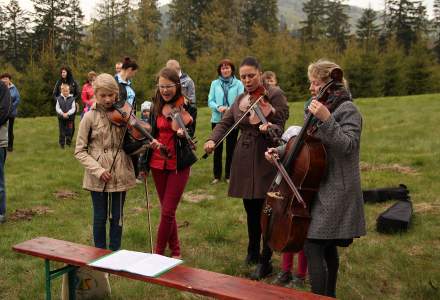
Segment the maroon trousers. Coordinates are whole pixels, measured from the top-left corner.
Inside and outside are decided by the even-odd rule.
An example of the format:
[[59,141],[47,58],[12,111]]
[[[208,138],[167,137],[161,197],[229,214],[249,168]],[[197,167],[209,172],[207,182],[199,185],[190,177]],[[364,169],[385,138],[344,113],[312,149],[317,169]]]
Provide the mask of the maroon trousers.
[[180,248],[177,230],[176,218],[175,217],[176,211],[185,187],[189,177],[190,169],[189,167],[179,171],[173,170],[161,170],[152,168],[151,170],[161,205],[161,214],[160,223],[158,229],[155,249],[155,253],[163,255],[168,244],[171,251],[171,256],[180,256]]

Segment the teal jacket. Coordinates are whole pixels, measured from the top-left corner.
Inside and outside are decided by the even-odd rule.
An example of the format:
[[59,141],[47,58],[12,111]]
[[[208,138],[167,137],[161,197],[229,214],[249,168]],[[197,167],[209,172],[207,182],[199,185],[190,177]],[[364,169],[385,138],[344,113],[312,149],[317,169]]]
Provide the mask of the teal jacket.
[[208,97],[208,105],[212,111],[211,123],[219,123],[223,115],[216,109],[220,106],[226,106],[230,107],[234,102],[238,95],[242,94],[244,91],[244,87],[240,80],[239,80],[234,77],[233,81],[229,89],[228,93],[228,97],[227,104],[224,98],[224,93],[223,89],[221,85],[221,80],[219,79],[212,81]]

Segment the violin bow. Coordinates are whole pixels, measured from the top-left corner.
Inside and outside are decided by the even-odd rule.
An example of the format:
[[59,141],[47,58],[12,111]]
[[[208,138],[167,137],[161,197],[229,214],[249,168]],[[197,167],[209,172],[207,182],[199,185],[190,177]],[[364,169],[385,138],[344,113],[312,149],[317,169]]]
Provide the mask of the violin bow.
[[[228,130],[220,140],[216,142],[214,147],[211,153],[223,142],[226,138],[239,124],[255,106],[263,99],[265,95],[263,94],[248,108],[238,120],[234,123],[232,127],[228,129]],[[204,159],[206,159],[209,155],[210,154],[206,153],[201,157]]]
[[154,253],[153,246],[153,242],[151,224],[150,205],[150,200],[148,189],[147,175],[145,173],[144,180],[144,184],[146,201],[147,211],[148,229],[150,240],[150,247],[152,255]]
[[306,205],[299,192],[283,165],[279,162],[279,158],[273,155],[272,156],[272,160],[284,179],[291,189],[296,198],[299,203],[303,205],[304,208],[306,208]]
[[[127,121],[123,129],[123,133],[121,138],[118,144],[118,147],[116,152],[113,157],[112,163],[110,168],[109,173],[112,173],[117,155],[118,155],[122,146],[123,141],[125,137],[126,133],[128,129],[128,123]],[[102,193],[104,193],[108,182],[105,182],[104,187],[102,191]],[[131,106],[130,114],[130,116],[133,111],[133,106]],[[120,112],[124,117],[125,113],[124,112]],[[109,121],[111,124],[110,120]],[[116,107],[115,109],[117,109]]]

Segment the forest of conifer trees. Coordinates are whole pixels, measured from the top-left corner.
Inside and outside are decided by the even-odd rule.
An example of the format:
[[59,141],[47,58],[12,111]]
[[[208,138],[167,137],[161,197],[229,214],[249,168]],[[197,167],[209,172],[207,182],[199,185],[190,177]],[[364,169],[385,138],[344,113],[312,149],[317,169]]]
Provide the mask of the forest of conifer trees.
[[61,66],[69,66],[73,71],[75,79],[82,85],[89,71],[114,73],[114,63],[128,55],[136,60],[140,68],[132,83],[140,103],[152,96],[155,85],[155,75],[170,57],[180,61],[184,71],[190,74],[196,84],[197,97],[199,105],[205,104],[211,81],[216,78],[216,65],[221,58],[228,57],[238,65],[243,57],[251,55],[259,59],[264,69],[276,72],[281,86],[290,101],[303,101],[308,93],[307,67],[310,62],[323,57],[334,60],[343,67],[354,97],[371,97],[429,93],[440,92],[440,0],[434,0],[433,17],[428,18],[427,9],[421,0],[385,0],[385,11],[381,12],[365,9],[355,28],[350,28],[347,7],[343,0],[304,0],[303,11],[306,17],[301,23],[301,27],[290,31],[278,18],[278,2],[274,0],[172,0],[166,17],[162,16],[156,0],[99,0],[95,17],[86,23],[78,0],[33,0],[34,12],[25,12],[16,0],[10,0],[6,5],[0,6],[0,73],[10,72],[23,100],[18,111],[20,116],[50,115],[54,113],[52,91]]

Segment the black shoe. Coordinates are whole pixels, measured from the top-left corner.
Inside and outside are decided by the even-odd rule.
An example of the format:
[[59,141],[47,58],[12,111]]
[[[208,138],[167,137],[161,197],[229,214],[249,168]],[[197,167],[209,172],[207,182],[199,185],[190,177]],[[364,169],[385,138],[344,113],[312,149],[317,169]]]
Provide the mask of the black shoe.
[[60,146],[63,150],[65,148],[64,144],[60,144]]
[[298,277],[296,274],[292,279],[288,286],[288,287],[293,288],[304,288],[305,286],[305,278],[303,277]]
[[289,271],[280,271],[282,272],[278,273],[277,277],[273,282],[273,284],[281,286],[285,286],[286,285],[291,281],[293,277],[291,272]]
[[253,280],[260,280],[266,277],[271,274],[273,270],[272,263],[270,262],[266,262],[264,263],[260,263],[257,265],[255,271],[250,274],[250,278]]
[[245,263],[247,265],[254,265],[258,263],[259,262],[259,258],[258,254],[257,256],[255,255],[249,254],[246,256]]

